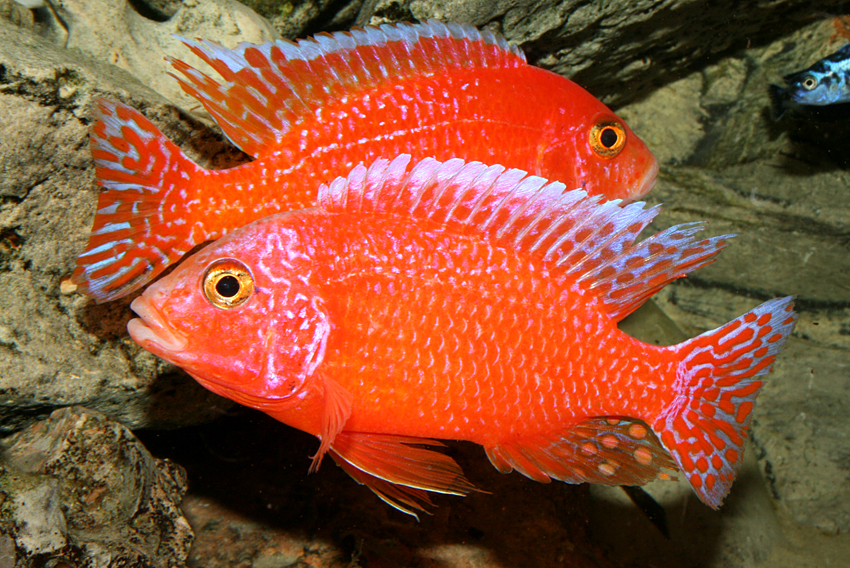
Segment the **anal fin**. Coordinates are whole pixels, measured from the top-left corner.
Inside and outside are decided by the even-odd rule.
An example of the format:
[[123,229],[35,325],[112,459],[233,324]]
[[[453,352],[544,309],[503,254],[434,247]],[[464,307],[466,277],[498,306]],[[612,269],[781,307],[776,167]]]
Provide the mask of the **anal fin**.
[[563,430],[544,434],[528,435],[485,448],[491,462],[502,474],[515,470],[536,481],[545,482],[555,479],[568,483],[591,483],[607,485],[641,485],[656,479],[671,479],[670,474],[663,470],[676,470],[676,465],[649,428],[641,422],[630,418],[618,417],[598,417],[589,419]]
[[459,465],[450,456],[431,450],[426,447],[443,447],[442,443],[433,440],[391,435],[344,431],[337,435],[332,445],[331,454],[335,461],[358,482],[365,485],[384,501],[401,511],[416,516],[415,510],[424,511],[423,505],[431,505],[426,491],[463,496],[477,489],[465,478]]

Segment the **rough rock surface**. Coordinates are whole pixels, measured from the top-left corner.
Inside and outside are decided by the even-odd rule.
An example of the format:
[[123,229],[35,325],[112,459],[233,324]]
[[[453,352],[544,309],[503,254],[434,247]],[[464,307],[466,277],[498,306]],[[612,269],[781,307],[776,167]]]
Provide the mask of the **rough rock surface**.
[[77,294],[63,294],[61,281],[72,272],[76,255],[84,249],[97,198],[88,143],[89,116],[96,96],[115,97],[144,110],[174,139],[204,163],[223,168],[241,158],[199,123],[166,106],[163,98],[118,68],[61,47],[0,21],[0,190],[0,283],[5,291],[0,300],[0,420],[0,431],[13,431],[59,406],[81,404],[101,411],[133,427],[149,425],[174,426],[206,420],[228,404],[189,381],[156,358],[138,349],[126,335],[127,301],[97,306]]
[[704,2],[691,0],[588,2],[584,0],[466,0],[365,0],[357,18],[359,24],[386,20],[434,18],[469,22],[478,25],[492,25],[527,52],[531,61],[573,79],[609,104],[620,104],[641,97],[676,78],[719,59],[726,53],[768,43],[799,28],[806,23],[843,10],[841,1],[775,0],[767,2],[724,0],[712,3],[709,10]]
[[[98,413],[79,407],[56,410],[48,419],[3,440],[0,446],[0,561],[12,551],[12,563],[2,563],[3,568],[70,565],[79,568],[103,568],[119,566],[148,566],[152,568],[170,568],[184,563],[193,537],[192,530],[178,506],[187,487],[185,470],[169,461],[154,458],[128,429]],[[17,562],[9,543],[10,539],[17,549]]]
[[[649,200],[667,204],[653,230],[696,219],[706,219],[713,234],[738,233],[716,263],[659,293],[655,302],[690,334],[718,326],[762,300],[779,295],[795,294],[801,316],[797,329],[767,382],[755,411],[753,438],[762,469],[774,496],[796,522],[833,534],[850,532],[850,414],[850,375],[846,369],[850,353],[850,290],[846,284],[850,268],[850,203],[846,197],[850,181],[846,158],[834,150],[847,146],[850,109],[838,107],[820,109],[798,108],[776,123],[770,116],[766,85],[786,74],[806,67],[842,45],[833,37],[842,22],[825,21],[807,27],[768,46],[733,56],[664,88],[647,99],[621,112],[668,164]],[[653,118],[652,108],[660,109],[663,120]]]
[[157,18],[157,10],[173,10],[174,6],[139,11],[139,7],[149,6],[143,2],[129,2],[125,0],[60,0],[55,3],[60,14],[68,23],[70,35],[67,41],[67,50],[83,52],[95,59],[112,64],[131,73],[139,81],[185,109],[197,107],[197,102],[183,92],[168,73],[171,67],[165,59],[166,54],[176,57],[200,69],[210,69],[174,36],[191,38],[200,37],[212,39],[228,47],[234,47],[242,41],[260,43],[274,39],[277,35],[273,27],[246,6],[234,0],[186,0],[167,19]]
[[[680,557],[657,555],[646,545],[644,557],[610,556],[622,565],[713,566],[821,566],[831,557],[798,552],[779,561],[770,551],[798,531],[810,546],[845,546],[850,528],[850,381],[847,370],[850,331],[848,158],[848,108],[799,109],[775,123],[770,115],[767,85],[839,48],[841,20],[829,18],[804,28],[803,23],[838,11],[840,2],[740,2],[706,10],[703,1],[589,3],[585,2],[368,0],[350,3],[254,3],[258,11],[280,9],[277,29],[288,35],[317,30],[320,23],[341,27],[354,16],[361,23],[428,17],[454,18],[495,27],[528,50],[530,59],[571,76],[608,102],[633,104],[617,109],[664,163],[661,180],[649,199],[667,204],[653,231],[680,222],[708,220],[710,234],[739,233],[716,263],[659,293],[658,306],[690,335],[716,327],[771,297],[794,293],[801,314],[799,327],[766,383],[755,412],[753,443],[759,466],[746,469],[738,485],[759,488],[732,497],[721,513],[702,511],[687,490],[666,500],[678,546],[694,549]],[[62,49],[63,36],[43,16],[0,8],[0,267],[0,430],[13,431],[60,405],[86,403],[132,426],[170,426],[203,421],[225,405],[166,364],[141,351],[124,335],[129,299],[99,307],[61,288],[84,244],[96,197],[85,134],[93,95],[114,96],[141,109],[203,164],[221,168],[242,158],[194,119],[167,106],[163,97],[175,97],[173,84],[158,95],[116,68],[93,59],[111,53],[101,48],[83,56],[74,33],[110,34],[70,22],[72,51]],[[201,525],[198,551],[222,555],[221,564],[306,562],[328,541],[326,562],[352,567],[357,537],[345,541],[347,527],[307,543],[293,538],[304,518],[285,521],[280,542],[263,541],[255,509],[232,502],[216,513],[245,512],[249,518],[217,525],[203,494],[189,500],[192,517]],[[365,539],[381,543],[377,550],[364,543],[370,566],[384,558],[408,558],[410,544],[424,533],[397,533],[398,518],[391,517]],[[139,16],[120,11],[119,37],[132,29],[136,43],[150,30],[157,61],[164,52],[156,37],[202,3],[186,0],[168,21],[128,27]],[[305,486],[262,481],[254,496],[277,495],[265,503],[286,507],[279,492],[299,496]],[[251,529],[253,553],[217,550],[224,534],[246,534]],[[328,502],[318,479],[310,478],[319,513]],[[538,495],[536,485],[521,479],[515,491]],[[624,505],[605,510],[636,522]],[[562,527],[550,532],[544,527],[536,534],[560,539]],[[698,545],[687,540],[692,530],[706,533]],[[0,533],[0,560],[9,548],[9,539]],[[67,17],[75,3],[56,2]],[[652,331],[656,323],[642,323],[635,332]],[[519,504],[508,510],[483,515],[510,515]],[[482,518],[475,508],[465,519]],[[292,474],[303,478],[301,463]],[[495,538],[483,548],[500,546]],[[351,485],[342,474],[333,479]]]

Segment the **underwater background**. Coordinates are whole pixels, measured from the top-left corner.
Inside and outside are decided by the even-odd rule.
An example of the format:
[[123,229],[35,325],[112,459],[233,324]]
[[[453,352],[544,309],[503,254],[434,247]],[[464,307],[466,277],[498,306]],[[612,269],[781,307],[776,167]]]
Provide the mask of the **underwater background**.
[[[12,0],[0,0],[0,527],[0,567],[182,566],[271,568],[289,566],[380,567],[649,566],[842,566],[850,556],[850,245],[850,105],[794,108],[775,121],[767,87],[829,55],[850,40],[850,4],[834,1],[465,1],[370,0],[350,2],[190,0],[57,0],[28,7]],[[330,464],[306,476],[316,439],[211,394],[182,372],[138,347],[126,333],[131,297],[98,306],[75,292],[68,279],[87,238],[98,192],[87,140],[95,97],[106,96],[138,108],[203,167],[224,168],[247,160],[227,142],[197,102],[181,92],[163,57],[170,54],[201,66],[171,34],[213,39],[228,46],[386,22],[430,17],[490,27],[524,49],[529,61],[575,80],[619,113],[662,163],[658,183],[646,200],[665,207],[647,232],[705,219],[710,235],[737,233],[717,262],[667,286],[621,327],[649,343],[672,344],[723,324],[769,298],[795,294],[800,321],[758,399],[744,468],[719,512],[701,505],[685,482],[656,482],[645,488],[666,511],[669,539],[618,488],[537,484],[516,474],[500,475],[473,444],[452,443],[448,450],[475,485],[491,493],[436,497],[432,515],[416,521],[391,509]]]

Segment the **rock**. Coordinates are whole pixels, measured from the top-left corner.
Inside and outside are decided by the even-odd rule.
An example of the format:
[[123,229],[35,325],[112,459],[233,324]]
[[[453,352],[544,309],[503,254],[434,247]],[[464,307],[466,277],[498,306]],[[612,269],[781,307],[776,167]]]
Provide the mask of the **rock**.
[[737,233],[715,263],[662,290],[654,300],[689,336],[722,324],[771,297],[795,294],[800,320],[797,329],[768,378],[755,410],[752,436],[762,472],[774,497],[795,523],[830,533],[847,533],[850,527],[850,486],[840,481],[850,476],[850,445],[846,433],[850,425],[846,364],[850,351],[850,290],[846,284],[850,268],[850,247],[843,235],[850,233],[850,205],[846,196],[850,180],[843,158],[833,159],[835,146],[845,147],[846,120],[837,120],[848,108],[798,109],[778,123],[772,118],[766,93],[768,82],[807,66],[837,47],[827,47],[834,27],[830,21],[814,24],[770,45],[725,59],[621,111],[626,118],[638,117],[640,134],[649,141],[661,141],[666,165],[648,201],[665,203],[665,209],[651,228],[656,231],[677,223],[706,219],[709,234]]
[[[732,52],[769,43],[828,13],[841,13],[840,1],[787,0],[768,3],[744,3],[728,0],[714,3],[709,11],[699,0],[675,0],[661,3],[649,0],[604,2],[527,0],[469,0],[465,1],[374,0],[364,2],[357,19],[357,24],[372,23],[394,19],[446,19],[496,27],[511,41],[521,46],[529,56],[529,60],[573,79],[608,104],[619,105],[638,99]],[[734,24],[728,16],[734,12]]]
[[[804,26],[809,19],[837,10],[838,1],[779,0],[768,3],[735,3],[725,0],[710,10],[695,0],[590,3],[584,2],[367,0],[363,2],[256,3],[286,35],[300,35],[325,23],[339,27],[354,17],[361,23],[432,17],[458,19],[497,28],[528,51],[529,59],[570,76],[612,104],[634,103],[617,109],[666,164],[651,200],[668,204],[652,230],[683,222],[709,220],[708,234],[737,233],[717,262],[660,292],[656,305],[690,336],[717,327],[771,297],[794,293],[801,316],[797,332],[767,378],[755,412],[752,437],[760,471],[747,470],[748,483],[765,483],[771,500],[797,529],[843,535],[850,529],[848,417],[847,363],[850,329],[848,177],[846,108],[798,109],[776,123],[771,116],[766,86],[834,51],[835,19]],[[75,294],[65,281],[85,243],[96,196],[86,138],[93,95],[118,98],[140,109],[204,166],[225,167],[243,158],[223,145],[219,135],[185,113],[194,109],[165,75],[164,54],[188,56],[167,34],[210,35],[226,43],[273,36],[269,26],[233,4],[187,0],[173,13],[147,18],[118,0],[98,0],[102,12],[96,21],[82,18],[83,0],[62,0],[58,13],[70,23],[69,51],[62,49],[63,35],[28,11],[0,6],[0,246],[0,429],[11,433],[62,405],[83,403],[133,427],[169,427],[201,422],[221,412],[224,404],[178,371],[137,348],[125,335],[129,299],[98,307]],[[298,562],[313,549],[283,538],[273,543],[262,540],[267,527],[250,518],[253,552],[247,560],[234,551],[225,562]],[[372,532],[362,554],[376,562],[411,559],[414,537],[395,541]],[[223,534],[238,534],[202,515],[206,502],[194,501],[196,518],[202,519],[211,555]],[[453,554],[484,563],[487,559],[433,537],[431,559]],[[50,514],[27,538],[47,542],[62,532]],[[707,526],[743,530],[746,523],[726,524],[722,513],[703,517]],[[51,511],[49,486],[32,496]],[[493,518],[505,513],[496,508],[482,515],[474,510],[465,518]],[[140,72],[141,82],[106,61]],[[546,526],[523,534],[558,536]],[[9,547],[0,528],[0,560]],[[662,324],[638,323],[636,334]],[[774,543],[767,529],[751,533]],[[344,514],[359,519],[364,511],[354,508]],[[505,544],[491,537],[490,548]]]
[[76,255],[84,249],[99,190],[93,183],[93,166],[88,148],[88,128],[93,96],[111,96],[148,110],[150,116],[174,139],[182,143],[191,137],[190,151],[199,159],[198,151],[221,166],[240,158],[202,125],[167,106],[163,98],[116,67],[60,47],[0,22],[0,197],[0,308],[0,432],[14,431],[64,405],[81,404],[103,412],[133,427],[149,426],[170,427],[206,420],[230,405],[136,347],[127,336],[125,326],[131,314],[126,301],[96,307],[80,295],[63,295],[61,282],[72,272]]
[[128,430],[99,413],[79,407],[56,410],[49,418],[0,442],[0,559],[11,550],[2,535],[11,536],[19,552],[17,562],[3,567],[45,566],[73,565],[77,568],[105,568],[115,566],[148,566],[152,568],[170,568],[184,565],[194,535],[178,506],[186,489],[186,472],[170,461],[155,459]]
[[302,38],[320,30],[337,30],[350,28],[361,7],[363,0],[357,0],[345,2],[334,2],[330,0],[300,0],[296,2],[280,2],[276,0],[245,0],[244,3],[259,14],[266,18],[281,36],[290,39]]
[[[125,0],[62,0],[62,13],[69,23],[70,35],[67,44],[68,49],[84,53],[100,61],[107,62],[132,73],[135,78],[185,110],[189,111],[199,106],[196,100],[184,94],[177,83],[168,73],[171,67],[164,57],[170,55],[183,60],[199,69],[213,72],[174,36],[209,38],[231,48],[244,41],[262,43],[276,38],[277,34],[267,21],[242,4],[233,0],[186,0],[182,2],[154,2],[129,2]],[[133,6],[142,6],[141,12]]]

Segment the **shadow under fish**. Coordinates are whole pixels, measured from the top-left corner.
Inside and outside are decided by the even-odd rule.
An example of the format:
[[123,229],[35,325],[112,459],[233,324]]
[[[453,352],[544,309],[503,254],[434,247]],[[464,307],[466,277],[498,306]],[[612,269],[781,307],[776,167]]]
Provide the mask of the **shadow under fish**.
[[769,85],[769,91],[774,113],[774,119],[779,120],[787,110],[795,105],[825,106],[840,103],[850,102],[850,84],[848,80],[850,72],[850,42],[836,52],[824,58],[805,70],[790,74],[784,77],[785,87],[774,84]]

